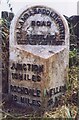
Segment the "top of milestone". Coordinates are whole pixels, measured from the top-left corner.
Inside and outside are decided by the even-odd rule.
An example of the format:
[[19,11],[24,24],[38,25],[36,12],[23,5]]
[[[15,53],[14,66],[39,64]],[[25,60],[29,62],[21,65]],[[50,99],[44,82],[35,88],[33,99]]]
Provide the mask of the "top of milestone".
[[43,46],[50,45],[48,46],[52,45],[56,46],[61,45],[65,45],[69,46],[69,40],[68,42],[69,34],[69,30],[67,22],[64,17],[57,12],[53,9],[49,7],[43,5],[39,5],[35,4],[36,5],[31,5],[27,7],[26,7],[22,10],[20,12],[13,20],[11,25],[10,34],[10,46],[17,45],[21,46],[28,45],[45,45]]

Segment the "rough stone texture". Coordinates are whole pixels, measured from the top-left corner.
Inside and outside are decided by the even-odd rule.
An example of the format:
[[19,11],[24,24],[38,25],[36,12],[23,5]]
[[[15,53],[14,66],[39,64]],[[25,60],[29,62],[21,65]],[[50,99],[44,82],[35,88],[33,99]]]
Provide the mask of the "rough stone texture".
[[[20,97],[23,96],[26,98],[30,98],[30,100],[40,100],[41,102],[41,107],[45,108],[46,110],[48,103],[49,99],[56,99],[54,98],[63,92],[58,92],[58,94],[54,95],[53,90],[51,91],[53,92],[49,94],[53,94],[49,97],[46,92],[45,94],[46,91],[50,92],[51,89],[58,87],[58,91],[59,91],[60,87],[65,85],[65,82],[67,78],[68,59],[66,52],[67,49],[65,47],[57,46],[56,45],[56,49],[54,46],[48,47],[50,46],[37,46],[33,47],[33,46],[28,46],[25,51],[25,49],[23,48],[24,50],[20,50],[17,46],[14,51],[12,49],[12,52],[10,54],[11,59],[10,60],[10,65],[11,67],[13,63],[21,63],[37,65],[43,65],[43,71],[40,73],[34,73],[34,72],[30,70],[30,71],[27,70],[26,72],[21,70],[19,71],[14,69],[13,71],[10,66],[10,84],[14,86],[20,86],[26,88],[32,89],[36,89],[41,91],[40,96],[41,97],[35,97],[31,95],[23,95],[16,92],[11,93],[16,95],[19,96],[17,99],[21,99]],[[12,78],[12,73],[16,73],[16,72],[24,74],[24,73],[30,75],[30,79],[32,75],[37,75],[37,74],[41,77],[41,81],[40,82],[38,81],[27,80],[21,79],[23,80],[13,79]],[[22,104],[20,100],[17,100],[17,102],[20,102]],[[56,101],[54,100],[53,100],[54,102]],[[24,104],[27,105],[27,103]],[[28,48],[29,47],[30,47],[30,49]],[[32,54],[31,52],[32,49]],[[39,48],[41,47],[41,49]],[[54,106],[54,103],[53,104]]]
[[[65,19],[55,11],[53,10],[55,14],[56,15],[60,16],[59,18],[63,21],[61,25],[62,26],[64,26],[65,31],[65,35],[63,40],[64,42],[64,44],[46,45],[32,45],[18,44],[17,41],[17,35],[22,42],[22,38],[25,37],[26,33],[22,30],[26,30],[24,29],[27,28],[27,23],[28,23],[26,19],[24,26],[23,26],[19,29],[23,32],[20,33],[24,32],[24,36],[21,38],[20,34],[19,34],[16,34],[18,26],[18,24],[17,24],[20,19],[21,15],[23,17],[24,11],[26,14],[27,9],[25,8],[14,20],[11,26],[10,37],[10,52],[9,77],[9,93],[11,94],[13,101],[14,101],[22,105],[31,106],[31,107],[40,109],[45,110],[49,108],[49,109],[53,106],[55,106],[59,99],[59,97],[65,90],[65,83],[67,79],[67,73],[69,57],[68,55],[69,49],[69,32],[67,23]],[[58,34],[60,34],[58,24],[55,23],[56,19],[54,21],[52,18],[51,22],[53,25],[53,22],[55,26],[52,28],[54,29],[51,34],[52,36],[53,32],[58,31]],[[41,34],[48,35],[49,32],[47,32],[42,28],[37,27],[37,30],[39,30],[35,32],[36,31],[32,31],[32,36],[34,32],[37,36],[40,31],[41,30],[46,33]],[[60,37],[54,41],[61,41]],[[45,18],[40,17],[43,18],[40,20],[44,21]],[[45,8],[50,10],[50,11],[52,10],[46,7]],[[35,18],[35,22],[36,20],[36,16]],[[64,34],[63,32],[62,35]]]

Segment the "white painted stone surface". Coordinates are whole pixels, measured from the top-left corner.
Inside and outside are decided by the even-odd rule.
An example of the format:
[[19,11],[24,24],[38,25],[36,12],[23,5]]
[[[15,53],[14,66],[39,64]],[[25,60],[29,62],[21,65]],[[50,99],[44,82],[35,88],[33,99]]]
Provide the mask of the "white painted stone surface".
[[[13,97],[14,101],[15,101],[18,103],[34,107],[38,107],[38,109],[46,109],[49,107],[54,106],[56,101],[56,97],[57,97],[63,93],[65,84],[67,79],[67,75],[69,59],[69,31],[67,23],[64,17],[54,10],[53,11],[58,14],[63,22],[63,23],[65,30],[65,35],[64,44],[58,45],[25,45],[17,44],[17,40],[16,36],[18,31],[17,30],[19,29],[15,29],[19,26],[16,26],[19,20],[21,20],[20,18],[24,13],[27,9],[28,8],[32,6],[29,6],[24,9],[23,10],[19,15],[15,17],[12,23],[10,33],[10,52],[9,77],[9,92]],[[52,34],[53,36],[54,32],[58,32],[58,34],[60,34],[59,31],[57,24],[56,25],[55,20],[50,20],[52,19],[48,16],[42,17],[44,15],[39,14],[35,14],[35,15],[28,18],[28,20],[26,20],[22,27],[22,32],[25,31],[24,33],[25,33],[23,37],[25,37],[26,32],[27,33],[30,34],[44,35],[50,33],[51,36]],[[47,20],[51,21],[51,25],[50,32],[48,28],[44,27],[36,27],[32,30],[33,27],[30,27],[30,33],[29,32],[29,30],[27,30],[27,27],[30,26],[31,22],[32,21],[37,20],[36,17],[37,15],[38,20],[44,21],[44,20],[48,21]],[[37,70],[33,69],[34,65],[38,66],[37,67]],[[17,67],[18,65],[17,66],[18,62],[20,64],[20,68]],[[17,77],[15,77],[19,75],[17,74],[21,75],[21,78]],[[38,69],[39,67],[40,66],[43,68]],[[23,92],[23,90],[26,90],[26,89],[28,90]],[[45,7],[49,9],[50,5],[49,7]],[[30,88],[31,90],[33,92],[30,92]],[[42,31],[42,33],[39,32]],[[22,99],[23,101],[20,100]]]

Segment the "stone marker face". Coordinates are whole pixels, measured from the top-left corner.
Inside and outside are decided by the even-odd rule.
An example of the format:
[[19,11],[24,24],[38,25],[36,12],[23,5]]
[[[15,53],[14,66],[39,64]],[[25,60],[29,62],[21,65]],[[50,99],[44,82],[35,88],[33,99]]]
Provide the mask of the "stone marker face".
[[12,96],[12,100],[22,105],[29,106],[39,109],[44,109],[42,110],[49,108],[53,106],[58,102],[60,95],[64,92],[66,88],[65,83],[67,79],[68,59],[69,59],[68,55],[69,43],[69,37],[68,35],[69,33],[67,24],[64,18],[51,8],[39,5],[40,6],[34,6],[26,8],[18,17],[14,19],[12,26],[11,24],[10,39],[10,54],[9,75],[9,92]]
[[65,28],[62,20],[58,14],[54,12],[51,8],[49,8],[42,6],[36,6],[34,7],[29,8],[23,13],[22,13],[18,20],[16,24],[16,38],[17,44],[22,45],[22,44],[25,45],[29,45],[27,44],[34,45],[61,45],[65,43]]

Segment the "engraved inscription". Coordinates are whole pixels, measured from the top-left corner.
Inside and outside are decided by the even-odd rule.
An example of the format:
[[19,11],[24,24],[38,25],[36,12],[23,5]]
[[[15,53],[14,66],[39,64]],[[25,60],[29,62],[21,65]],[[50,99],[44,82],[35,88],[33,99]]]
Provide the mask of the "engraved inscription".
[[[42,65],[31,64],[27,64],[23,63],[24,64],[18,63],[12,63],[11,68],[12,71],[11,76],[13,80],[18,80],[23,81],[23,80],[27,81],[40,82],[41,80],[41,74],[42,74],[44,70],[44,66]],[[31,72],[33,73],[28,73]]]
[[65,28],[62,20],[58,14],[54,12],[51,8],[49,8],[42,6],[34,6],[36,7],[32,7],[26,10],[19,18],[16,25],[16,36],[17,44],[22,45],[20,44],[25,45],[64,45],[65,41]]

